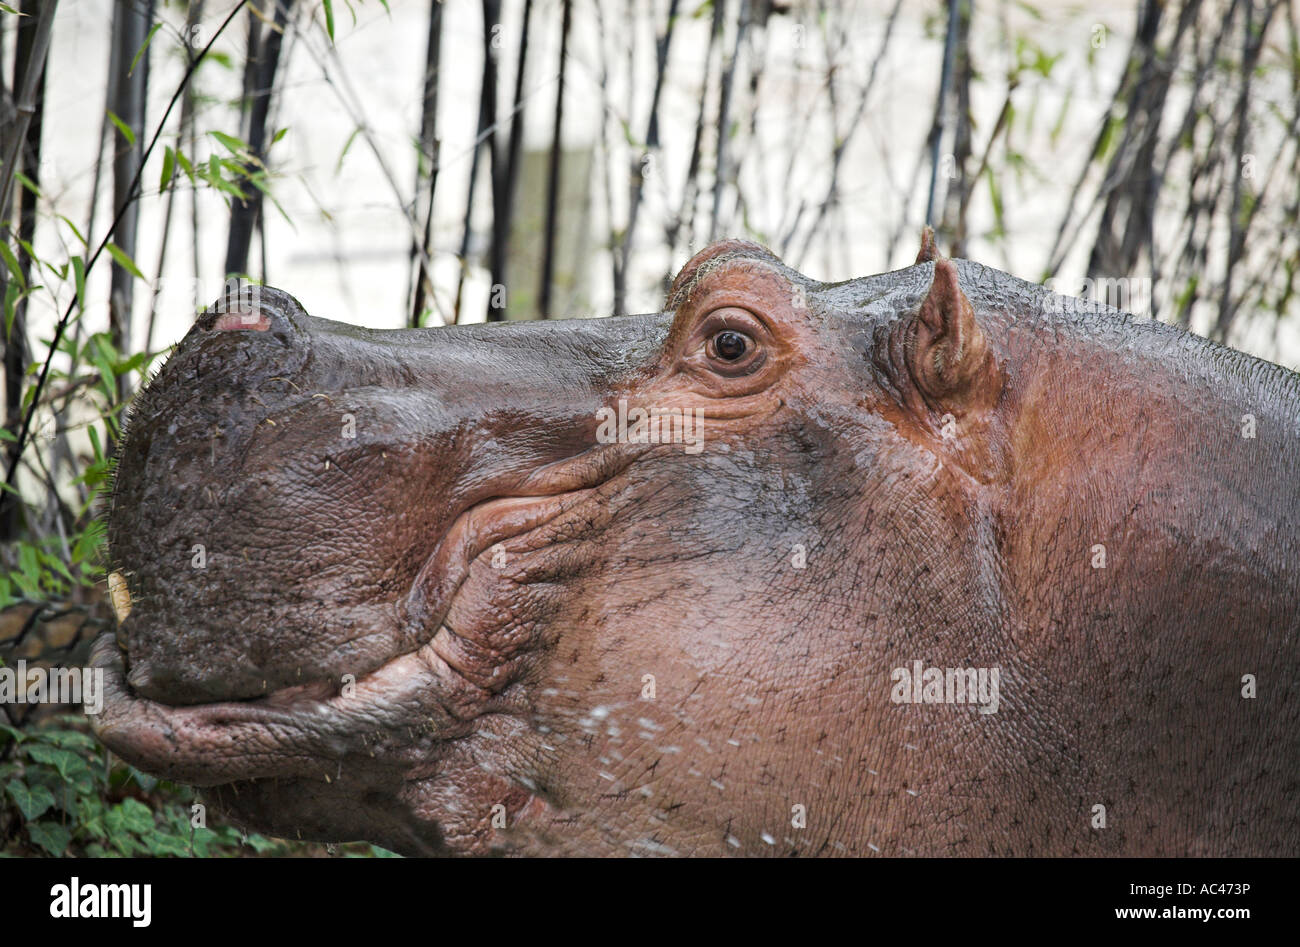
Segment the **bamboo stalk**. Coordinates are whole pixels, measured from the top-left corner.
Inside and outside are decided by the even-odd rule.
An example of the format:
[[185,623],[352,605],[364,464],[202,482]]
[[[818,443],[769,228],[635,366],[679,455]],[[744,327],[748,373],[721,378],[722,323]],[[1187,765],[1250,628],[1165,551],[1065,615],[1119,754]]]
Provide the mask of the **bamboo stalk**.
[[[43,122],[45,75],[55,4],[28,4],[42,7],[36,18],[24,17],[18,24],[12,87],[19,91],[14,123],[5,152],[3,200],[0,204],[0,238],[7,242],[11,239],[8,219],[12,206],[8,195],[20,163],[32,183],[39,183],[41,129]],[[22,414],[22,388],[29,356],[27,337],[25,299],[16,304],[14,318],[4,338],[4,356],[5,428],[11,431],[17,427]],[[24,188],[19,191],[19,239],[30,245],[34,235],[36,219],[36,196]],[[19,527],[19,508],[13,504],[4,504],[4,515],[0,517],[0,533],[6,540],[16,537]],[[24,285],[29,283],[31,259],[19,243],[18,254]],[[9,441],[5,452],[8,465],[14,466],[21,456],[18,441]],[[8,269],[0,275],[0,300],[7,299]]]
[[496,64],[492,42],[492,27],[499,22],[500,0],[483,0],[483,49],[484,57],[475,143],[465,203],[464,225],[459,255],[460,265],[453,311],[453,322],[459,323],[472,234],[473,205],[481,157],[485,145],[489,156],[491,175],[495,169]]
[[714,50],[720,43],[723,30],[723,5],[715,2],[701,86],[699,106],[693,139],[692,150],[683,191],[681,210],[667,230],[670,253],[675,253],[683,230],[689,247],[694,237],[696,206],[699,194],[698,176],[701,168],[711,70]]
[[[275,0],[274,24],[257,43],[255,65],[245,70],[245,81],[253,84],[245,89],[245,101],[250,100],[248,108],[247,139],[252,159],[245,164],[250,174],[265,165],[267,125],[274,84],[286,28],[294,0]],[[226,277],[248,272],[248,260],[253,232],[259,226],[262,213],[263,197],[261,190],[248,184],[250,190],[245,200],[232,200],[225,268]],[[259,15],[250,9],[250,23],[258,21]],[[265,268],[263,257],[263,277]]]
[[[152,351],[155,329],[157,307],[158,287],[162,280],[173,219],[176,193],[175,179],[169,183],[163,218],[163,227],[155,272],[156,278],[148,309],[148,319],[144,351]],[[202,17],[204,0],[191,0],[187,13],[184,36],[187,63],[192,63],[194,58],[190,38],[195,35],[195,28]],[[178,152],[182,147],[182,140],[193,120],[193,94],[186,94],[182,101],[180,124],[176,137],[176,148]],[[194,242],[197,246],[197,228]],[[197,285],[198,275],[196,270],[195,279]]]
[[735,74],[750,15],[750,0],[741,0],[734,48],[722,72],[717,123],[716,161],[709,242],[716,240],[719,235],[721,200],[730,175],[729,128],[730,124],[732,95]]
[[22,144],[25,140],[27,129],[36,110],[35,97],[48,52],[54,12],[57,7],[57,0],[41,3],[32,44],[29,62],[41,64],[38,68],[28,68],[17,100],[15,126],[4,152],[4,164],[0,171],[0,218],[7,219],[10,211],[11,188]]
[[[114,34],[118,49],[118,72],[113,112],[131,133],[130,141],[119,127],[117,134],[122,140],[116,149],[113,164],[114,186],[114,202],[121,210],[114,232],[116,245],[131,258],[135,257],[139,208],[134,183],[144,167],[143,145],[147,83],[147,50],[141,55],[140,62],[132,69],[133,61],[146,42],[152,17],[152,3],[142,6],[129,0],[119,0],[116,9]],[[132,347],[133,311],[135,276],[115,259],[111,265],[111,282],[109,316],[109,331],[115,349],[123,354]],[[125,374],[117,377],[117,395],[124,401],[129,391],[129,379]]]
[[[644,186],[644,158],[637,156],[631,167],[631,190],[628,219],[620,249],[615,255],[616,264],[614,268],[614,315],[626,314],[626,277]],[[666,72],[668,53],[678,15],[679,0],[671,0],[665,30],[657,40],[656,49],[656,73],[645,137],[645,155],[652,155],[659,146],[659,130],[658,125],[659,105]]]
[[1233,145],[1234,165],[1238,172],[1233,175],[1232,199],[1229,220],[1229,246],[1218,314],[1214,333],[1220,341],[1226,342],[1240,304],[1233,296],[1233,284],[1237,268],[1242,258],[1249,229],[1249,222],[1242,219],[1242,192],[1244,176],[1240,171],[1246,151],[1247,136],[1249,129],[1249,110],[1253,76],[1270,22],[1280,4],[1275,0],[1265,8],[1257,23],[1254,3],[1247,3],[1241,68],[1242,82],[1234,111],[1236,123]]
[[551,314],[553,276],[555,265],[555,244],[557,232],[558,208],[558,197],[562,151],[562,133],[566,70],[568,61],[567,53],[572,20],[572,0],[563,0],[560,57],[551,148],[547,200],[543,264],[539,294],[539,316],[543,319],[549,318]]
[[516,71],[506,159],[495,175],[493,230],[490,264],[492,290],[489,295],[486,321],[501,321],[505,318],[508,299],[508,242],[514,214],[514,199],[517,186],[524,131],[523,112],[524,105],[523,90],[527,61],[531,5],[525,2]]
[[429,271],[424,261],[429,257],[440,149],[437,134],[437,120],[442,21],[442,0],[431,0],[423,89],[420,137],[420,151],[416,172],[416,213],[422,205],[427,205],[422,226],[423,241],[412,238],[411,259],[415,276],[408,297],[411,301],[407,326],[414,328],[419,325],[425,306],[425,295],[432,292]]

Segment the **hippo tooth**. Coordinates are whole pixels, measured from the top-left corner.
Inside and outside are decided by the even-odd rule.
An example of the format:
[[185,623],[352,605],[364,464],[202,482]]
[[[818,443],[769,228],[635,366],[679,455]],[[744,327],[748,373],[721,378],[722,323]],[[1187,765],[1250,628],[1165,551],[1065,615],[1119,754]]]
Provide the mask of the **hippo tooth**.
[[130,612],[132,604],[130,593],[122,573],[115,571],[109,575],[107,583],[111,603],[119,623],[125,622]]

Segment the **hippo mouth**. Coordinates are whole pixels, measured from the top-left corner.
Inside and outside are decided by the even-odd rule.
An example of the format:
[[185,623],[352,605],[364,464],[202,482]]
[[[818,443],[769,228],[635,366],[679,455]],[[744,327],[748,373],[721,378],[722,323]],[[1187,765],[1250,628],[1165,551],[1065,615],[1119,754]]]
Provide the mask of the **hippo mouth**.
[[[357,674],[356,653],[337,652],[321,661],[335,672],[275,688],[254,698],[233,694],[222,700],[220,681],[206,682],[217,699],[202,703],[171,703],[137,694],[131,678],[131,656],[112,633],[102,634],[93,647],[92,664],[105,673],[104,707],[90,719],[98,737],[118,754],[144,770],[200,787],[267,777],[334,777],[321,764],[353,757],[377,758],[377,740],[392,745],[394,733],[408,733],[412,749],[433,737],[441,744],[471,736],[491,714],[519,714],[517,677],[530,649],[496,647],[453,630],[464,621],[473,626],[479,605],[463,589],[472,569],[493,570],[492,555],[518,555],[539,544],[539,534],[593,494],[595,487],[584,487],[550,495],[497,498],[474,505],[457,519],[399,607],[408,627],[405,635],[384,637],[383,650],[368,656],[372,666]],[[119,619],[125,619],[130,608],[118,597]]]
[[[132,658],[113,632],[103,633],[93,644],[90,665],[104,672],[102,712],[88,717],[94,734],[115,754],[145,772],[204,789],[204,798],[241,826],[286,837],[332,841],[341,839],[339,825],[365,811],[375,842],[408,855],[449,855],[496,850],[503,844],[481,825],[478,799],[487,798],[509,806],[511,829],[552,810],[529,778],[481,766],[492,745],[535,737],[522,676],[536,642],[504,647],[486,631],[482,585],[516,580],[509,568],[495,568],[494,556],[519,561],[550,542],[548,530],[559,528],[600,490],[593,485],[550,495],[497,498],[477,504],[458,517],[398,608],[411,628],[401,640],[389,637],[373,668],[354,675],[355,655],[332,655],[335,673],[278,687],[258,696],[220,698],[201,703],[174,703],[141,695],[130,681]],[[219,695],[221,682],[204,682]]]

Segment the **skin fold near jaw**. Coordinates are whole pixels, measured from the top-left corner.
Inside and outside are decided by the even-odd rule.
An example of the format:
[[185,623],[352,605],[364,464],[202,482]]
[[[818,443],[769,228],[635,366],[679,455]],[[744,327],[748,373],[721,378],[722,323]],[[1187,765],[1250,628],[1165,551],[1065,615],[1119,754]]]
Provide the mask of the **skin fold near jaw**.
[[[1299,709],[1294,688],[1262,686],[1245,696],[1242,680],[1285,681],[1297,663],[1299,448],[1293,437],[1241,438],[1240,417],[1283,431],[1300,411],[1300,377],[1170,328],[1072,302],[974,262],[943,260],[927,242],[915,267],[829,286],[805,278],[756,245],[731,240],[703,250],[677,275],[663,314],[379,333],[310,317],[289,295],[265,287],[203,315],[135,405],[122,446],[109,529],[120,630],[94,645],[107,690],[94,729],[107,746],[145,771],[200,786],[240,823],[276,834],[328,841],[367,839],[407,854],[1296,855],[1300,850],[1294,780]],[[674,414],[699,425],[650,438],[636,419]],[[997,683],[983,703],[954,691],[965,680]]]
[[[546,483],[566,491],[555,495],[509,497],[482,502],[458,517],[429,563],[421,570],[407,600],[399,607],[408,623],[437,632],[420,635],[426,642],[409,653],[395,654],[359,679],[341,664],[333,678],[284,687],[258,699],[176,707],[131,696],[125,673],[125,656],[110,635],[97,641],[92,664],[107,671],[114,699],[112,713],[91,718],[98,736],[120,752],[180,781],[207,786],[229,781],[232,773],[244,779],[319,773],[321,766],[306,761],[374,752],[366,741],[377,725],[391,729],[418,727],[450,740],[509,684],[507,648],[494,651],[484,663],[465,659],[444,620],[473,563],[496,547],[504,557],[507,543],[539,530],[590,496],[591,489],[575,488],[583,474],[608,473],[609,459],[603,464],[567,464],[528,484],[534,490]],[[259,748],[275,742],[278,754],[237,758],[242,747]]]

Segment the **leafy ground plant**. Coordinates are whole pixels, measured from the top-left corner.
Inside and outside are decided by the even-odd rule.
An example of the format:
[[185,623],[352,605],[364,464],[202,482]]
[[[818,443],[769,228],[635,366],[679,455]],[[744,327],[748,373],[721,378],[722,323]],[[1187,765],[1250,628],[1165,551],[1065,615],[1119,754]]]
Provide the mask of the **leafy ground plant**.
[[22,730],[0,723],[0,857],[37,856],[132,857],[254,857],[259,856],[304,857],[335,855],[350,857],[396,857],[384,850],[364,843],[325,846],[272,839],[215,821],[208,825],[207,813],[191,788],[155,779],[115,760],[86,731],[84,717],[64,713]]

